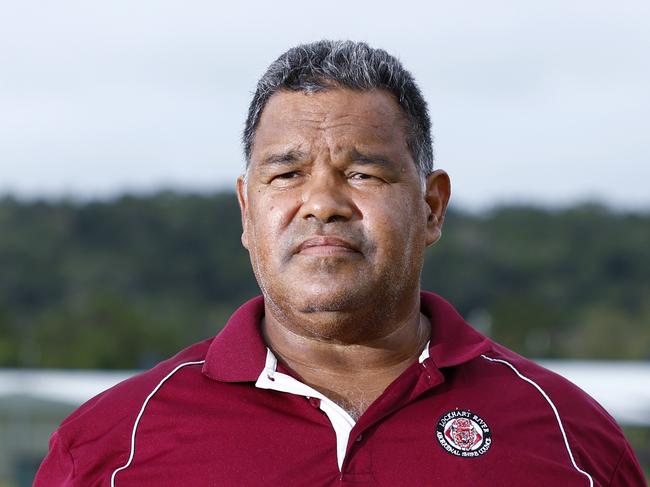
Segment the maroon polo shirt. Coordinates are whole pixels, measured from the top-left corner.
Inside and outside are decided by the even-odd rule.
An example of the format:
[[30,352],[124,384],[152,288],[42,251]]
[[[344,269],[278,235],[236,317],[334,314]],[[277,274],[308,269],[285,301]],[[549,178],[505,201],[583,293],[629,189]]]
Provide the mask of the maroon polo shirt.
[[37,475],[35,486],[116,487],[173,486],[457,486],[586,486],[639,487],[646,485],[636,458],[614,420],[594,400],[570,382],[487,339],[472,329],[448,303],[432,293],[422,292],[421,311],[431,319],[433,336],[420,358],[398,377],[355,423],[339,406],[304,384],[277,363],[263,341],[258,325],[265,309],[261,296],[239,307],[218,337],[194,345],[146,372],[122,382],[85,403],[62,423],[51,439],[50,450]]

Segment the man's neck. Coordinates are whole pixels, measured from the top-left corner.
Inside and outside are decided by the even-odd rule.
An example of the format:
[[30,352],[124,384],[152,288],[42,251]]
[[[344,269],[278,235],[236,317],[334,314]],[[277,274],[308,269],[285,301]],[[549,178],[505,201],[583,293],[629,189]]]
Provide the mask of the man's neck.
[[[347,410],[353,417],[358,418],[377,397],[410,365],[418,358],[430,336],[431,325],[428,319],[417,308],[389,328],[387,333],[364,340],[360,339],[354,343],[345,343],[333,337],[325,338],[311,334],[296,332],[296,327],[289,327],[274,318],[272,314],[266,314],[262,328],[266,343],[276,355],[280,361],[300,376],[305,383],[318,390]],[[374,326],[366,324],[369,330],[376,332],[378,324]]]

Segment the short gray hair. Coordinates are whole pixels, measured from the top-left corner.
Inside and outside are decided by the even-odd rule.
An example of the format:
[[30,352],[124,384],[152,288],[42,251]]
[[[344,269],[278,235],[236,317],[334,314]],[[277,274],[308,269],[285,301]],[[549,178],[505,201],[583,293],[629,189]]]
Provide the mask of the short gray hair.
[[317,42],[296,46],[285,52],[271,64],[259,81],[250,105],[243,135],[243,142],[247,168],[249,163],[256,130],[262,111],[272,95],[281,90],[292,91],[318,92],[334,87],[342,87],[362,91],[381,89],[393,94],[406,119],[406,143],[416,164],[419,174],[423,178],[433,171],[433,150],[431,134],[431,125],[426,102],[412,76],[395,57],[380,49],[375,49],[363,42],[322,40]]

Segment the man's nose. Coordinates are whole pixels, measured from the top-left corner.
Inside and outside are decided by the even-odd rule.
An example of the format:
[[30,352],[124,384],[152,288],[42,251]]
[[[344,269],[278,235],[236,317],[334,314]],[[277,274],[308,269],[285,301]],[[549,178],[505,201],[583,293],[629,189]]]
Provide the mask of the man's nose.
[[300,211],[300,217],[308,219],[315,219],[322,223],[329,223],[337,221],[346,221],[351,220],[354,216],[356,211],[356,207],[352,199],[344,176],[331,172],[325,172],[323,173],[313,173],[310,178],[309,182],[304,186],[303,201]]

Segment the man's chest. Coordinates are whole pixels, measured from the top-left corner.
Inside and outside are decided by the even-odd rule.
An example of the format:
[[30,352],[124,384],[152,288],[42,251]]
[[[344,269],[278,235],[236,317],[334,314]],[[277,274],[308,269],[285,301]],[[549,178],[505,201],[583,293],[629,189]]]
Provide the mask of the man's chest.
[[150,405],[138,428],[132,464],[115,476],[115,486],[180,485],[232,486],[253,485],[386,485],[452,485],[460,487],[482,485],[589,485],[586,477],[573,468],[559,431],[549,427],[550,418],[541,417],[533,410],[512,414],[509,401],[501,401],[503,408],[495,408],[495,401],[460,393],[430,393],[370,424],[352,430],[340,470],[337,460],[337,437],[329,418],[315,403],[306,398],[274,391],[247,391],[239,387],[230,399],[199,404],[194,400],[185,404],[182,397],[168,398],[163,395]]

